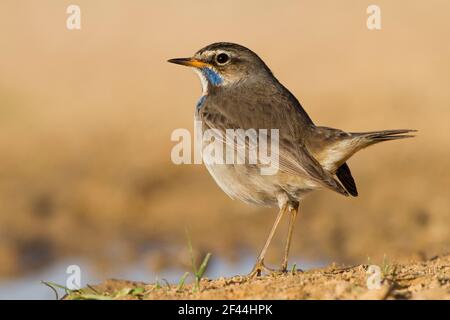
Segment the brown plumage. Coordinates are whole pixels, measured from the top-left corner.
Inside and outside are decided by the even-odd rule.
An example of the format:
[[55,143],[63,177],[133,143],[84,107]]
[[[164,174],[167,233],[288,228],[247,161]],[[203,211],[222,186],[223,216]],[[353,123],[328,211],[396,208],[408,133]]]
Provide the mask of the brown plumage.
[[[252,272],[251,276],[260,274],[265,268],[263,260],[270,241],[281,218],[285,212],[291,213],[291,217],[285,254],[281,270],[286,270],[293,225],[300,201],[306,194],[317,189],[326,188],[346,196],[358,196],[355,182],[346,161],[359,150],[376,143],[412,137],[409,133],[415,130],[390,130],[360,133],[349,133],[338,129],[316,126],[295,97],[277,80],[264,62],[254,52],[240,45],[229,43],[215,43],[200,50],[191,58],[172,59],[168,62],[190,66],[194,68],[201,78],[203,87],[203,96],[196,107],[195,118],[202,123],[203,130],[213,129],[225,135],[227,129],[259,130],[264,129],[275,129],[279,131],[278,171],[272,175],[261,175],[260,170],[264,165],[260,162],[253,164],[243,164],[229,163],[225,164],[205,163],[209,171],[217,183],[231,198],[258,205],[279,206],[280,210],[271,232]],[[224,159],[238,150],[232,143],[232,147],[223,154]],[[212,142],[204,139],[203,146],[205,148]]]

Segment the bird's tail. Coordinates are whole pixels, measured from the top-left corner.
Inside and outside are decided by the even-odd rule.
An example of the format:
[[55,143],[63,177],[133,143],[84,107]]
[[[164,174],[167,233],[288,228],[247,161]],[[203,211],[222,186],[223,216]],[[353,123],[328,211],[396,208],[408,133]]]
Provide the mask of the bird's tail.
[[351,133],[352,138],[358,141],[358,150],[380,142],[387,141],[403,139],[407,138],[416,137],[412,133],[418,130],[404,129],[398,129],[396,130],[388,130],[369,132],[355,133]]

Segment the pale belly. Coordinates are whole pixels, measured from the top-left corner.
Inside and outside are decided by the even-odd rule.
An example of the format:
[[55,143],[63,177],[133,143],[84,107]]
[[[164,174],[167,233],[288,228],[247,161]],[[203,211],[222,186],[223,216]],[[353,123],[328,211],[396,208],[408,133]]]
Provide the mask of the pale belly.
[[[233,199],[237,199],[247,203],[263,206],[278,206],[278,196],[282,193],[287,195],[291,201],[299,201],[306,194],[313,190],[321,188],[319,184],[309,179],[299,176],[295,176],[279,171],[275,174],[271,175],[263,175],[258,167],[254,165],[244,164],[213,164],[212,159],[208,158],[208,153],[203,153],[203,162],[211,175],[220,188]],[[204,150],[209,141],[203,141],[203,150]],[[226,150],[223,155],[226,160]]]

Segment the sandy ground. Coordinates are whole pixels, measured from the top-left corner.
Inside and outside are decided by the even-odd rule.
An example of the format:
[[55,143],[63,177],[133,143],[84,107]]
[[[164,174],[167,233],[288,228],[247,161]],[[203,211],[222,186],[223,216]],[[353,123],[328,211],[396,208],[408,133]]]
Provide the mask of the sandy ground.
[[[97,262],[101,268],[131,263],[144,256],[153,270],[188,265],[185,229],[189,230],[195,250],[201,255],[210,251],[214,256],[238,261],[242,252],[258,253],[275,218],[275,209],[251,207],[231,200],[219,189],[202,166],[188,165],[176,166],[170,161],[171,133],[178,128],[192,129],[195,104],[201,92],[199,82],[193,72],[165,63],[168,58],[190,55],[203,46],[216,41],[232,41],[251,47],[266,61],[280,81],[296,95],[317,124],[355,131],[402,128],[419,129],[418,138],[377,145],[354,156],[349,162],[359,190],[359,198],[345,198],[327,191],[317,192],[303,201],[294,234],[292,257],[301,260],[358,264],[381,260],[384,255],[399,262],[427,258],[450,251],[450,209],[449,180],[450,139],[448,121],[450,117],[450,37],[449,2],[444,0],[420,1],[376,1],[382,9],[382,31],[370,31],[366,29],[367,4],[358,0],[265,2],[229,0],[224,8],[223,2],[197,1],[195,6],[187,2],[99,0],[77,0],[82,10],[82,30],[72,32],[65,28],[66,8],[72,1],[27,1],[3,0],[0,4],[0,44],[1,50],[0,66],[0,278],[10,278],[38,270],[66,257],[78,257]],[[280,260],[286,228],[285,223],[274,240],[267,257],[269,265]],[[363,275],[362,269],[355,268],[349,273]],[[247,286],[271,282],[265,278]],[[313,272],[291,277],[300,280]]]
[[201,281],[199,290],[193,291],[193,285],[186,285],[179,289],[175,286],[148,284],[117,280],[109,280],[102,284],[83,289],[82,293],[74,292],[64,298],[69,299],[93,298],[114,299],[445,299],[450,300],[450,256],[441,256],[426,261],[403,264],[388,264],[380,266],[381,272],[381,281],[379,287],[369,289],[367,283],[371,276],[369,265],[361,265],[346,267],[341,267],[334,265],[321,269],[316,269],[305,272],[289,272],[285,274],[274,274],[256,279],[250,280],[240,276],[210,280],[205,279]]

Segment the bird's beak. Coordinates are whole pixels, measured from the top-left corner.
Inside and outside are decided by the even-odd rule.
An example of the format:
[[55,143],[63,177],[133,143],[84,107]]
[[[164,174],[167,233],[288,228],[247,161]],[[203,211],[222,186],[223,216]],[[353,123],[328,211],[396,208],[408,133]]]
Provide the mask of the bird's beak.
[[168,62],[181,65],[199,68],[201,68],[209,66],[209,64],[193,58],[174,58],[176,59],[172,59],[168,60]]

